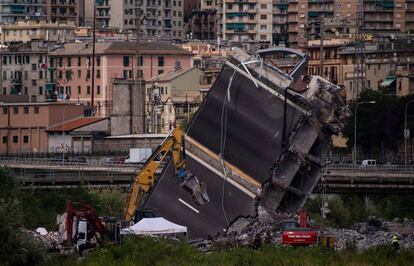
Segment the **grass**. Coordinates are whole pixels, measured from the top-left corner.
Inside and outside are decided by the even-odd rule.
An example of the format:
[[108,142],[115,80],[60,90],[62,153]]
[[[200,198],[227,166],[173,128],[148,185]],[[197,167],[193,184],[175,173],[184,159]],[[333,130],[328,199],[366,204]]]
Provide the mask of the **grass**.
[[390,246],[385,246],[369,249],[363,252],[346,251],[338,252],[316,248],[302,248],[280,247],[268,245],[257,250],[250,248],[231,248],[205,253],[198,250],[191,246],[184,243],[166,240],[143,238],[131,238],[119,246],[108,245],[90,253],[83,259],[79,260],[72,258],[57,257],[54,261],[57,265],[84,265],[88,266],[113,265],[169,265],[267,265],[342,265],[411,265],[414,261],[414,250],[405,250],[395,253]]

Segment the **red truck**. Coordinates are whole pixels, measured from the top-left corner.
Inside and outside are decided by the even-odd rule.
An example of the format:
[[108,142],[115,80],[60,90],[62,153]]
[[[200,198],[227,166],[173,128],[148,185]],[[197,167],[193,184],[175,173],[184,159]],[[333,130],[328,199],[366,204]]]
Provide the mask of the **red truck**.
[[308,246],[317,244],[318,232],[309,226],[309,218],[306,209],[301,209],[299,214],[298,221],[293,220],[289,220],[285,222],[284,226],[284,230],[282,234],[282,243],[285,245],[291,245],[295,247],[298,246]]

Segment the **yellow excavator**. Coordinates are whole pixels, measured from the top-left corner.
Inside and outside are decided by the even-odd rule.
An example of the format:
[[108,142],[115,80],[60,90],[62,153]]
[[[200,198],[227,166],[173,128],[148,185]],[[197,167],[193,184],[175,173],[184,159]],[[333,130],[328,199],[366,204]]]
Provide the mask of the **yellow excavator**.
[[142,168],[135,173],[135,179],[133,183],[127,200],[127,204],[124,216],[125,222],[130,222],[134,217],[138,207],[142,204],[146,193],[150,191],[156,184],[156,172],[169,156],[171,153],[174,166],[175,174],[180,181],[180,185],[190,191],[193,199],[196,204],[199,205],[209,202],[205,184],[199,181],[197,177],[193,175],[190,171],[185,169],[184,131],[179,127],[175,127],[154,152],[146,162]]

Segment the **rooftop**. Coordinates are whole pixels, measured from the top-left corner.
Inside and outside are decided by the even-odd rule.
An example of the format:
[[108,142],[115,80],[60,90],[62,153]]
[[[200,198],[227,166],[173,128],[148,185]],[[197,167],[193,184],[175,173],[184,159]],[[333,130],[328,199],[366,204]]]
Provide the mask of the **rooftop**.
[[[96,54],[136,54],[136,43],[127,41],[115,41],[111,42],[97,42],[95,47],[96,51],[95,50]],[[185,55],[190,53],[187,51],[170,43],[164,42],[141,42],[140,45],[140,54],[172,54],[177,55],[181,54]],[[50,53],[50,55],[92,55],[92,43],[67,43],[62,47],[57,49]]]
[[46,130],[48,132],[54,132],[71,131],[75,130],[84,126],[86,126],[94,123],[100,121],[107,119],[106,117],[81,117],[83,118],[79,118],[57,125],[51,127]]
[[167,82],[173,80],[178,77],[183,75],[197,68],[195,67],[191,67],[193,68],[182,69],[176,70],[178,71],[173,71],[165,72],[159,75],[148,80],[146,81],[149,82]]

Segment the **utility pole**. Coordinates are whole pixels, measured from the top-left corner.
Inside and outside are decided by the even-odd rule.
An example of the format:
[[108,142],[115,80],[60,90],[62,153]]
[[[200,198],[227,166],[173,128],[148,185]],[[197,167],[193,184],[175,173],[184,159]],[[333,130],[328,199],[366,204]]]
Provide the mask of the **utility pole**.
[[[142,81],[141,60],[140,38],[141,36],[141,10],[139,5],[137,0],[136,3],[136,64],[135,87],[135,93],[132,94],[131,109],[136,105],[135,99],[142,101],[138,103],[139,112],[138,113],[139,118],[138,121],[141,120],[142,125],[143,126],[139,127],[138,133],[145,133],[146,131],[145,103],[145,93],[143,87]],[[136,131],[132,133],[137,133]]]
[[96,3],[94,0],[93,5],[93,24],[92,43],[92,75],[91,101],[91,105],[94,112],[94,102],[95,82],[95,56],[96,36]]
[[356,31],[354,39],[355,54],[354,73],[354,80],[353,99],[356,99],[359,95],[365,88],[365,51],[363,29],[364,25],[363,24],[363,0],[358,0],[356,3]]
[[323,13],[320,23],[320,72],[320,76],[324,78],[324,42],[324,15]]

